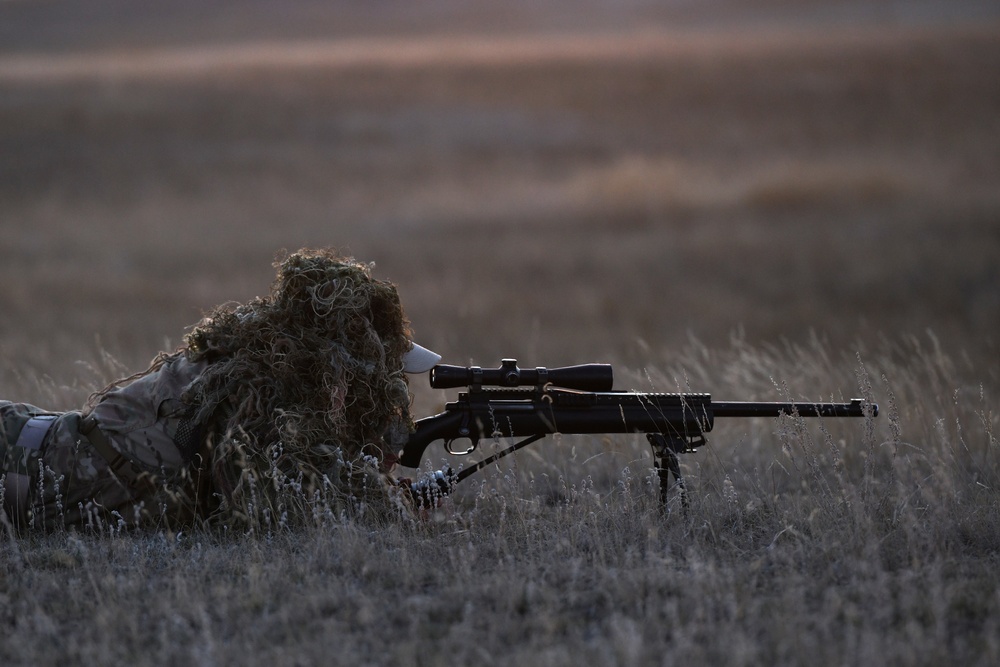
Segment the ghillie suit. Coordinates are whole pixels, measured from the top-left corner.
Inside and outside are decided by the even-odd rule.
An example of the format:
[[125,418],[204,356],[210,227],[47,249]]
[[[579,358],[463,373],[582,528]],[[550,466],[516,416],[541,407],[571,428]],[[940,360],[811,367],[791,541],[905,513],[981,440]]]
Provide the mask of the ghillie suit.
[[219,307],[192,329],[179,351],[159,355],[147,370],[117,382],[93,396],[85,410],[55,413],[21,403],[0,400],[0,487],[4,513],[17,528],[57,529],[69,525],[116,526],[153,524],[172,529],[200,520],[251,529],[292,524],[347,512],[378,517],[397,511],[405,498],[387,475],[412,426],[403,355],[412,356],[409,329],[393,284],[372,279],[369,267],[325,250],[301,251],[281,260],[269,295],[243,305]]
[[204,319],[185,337],[187,359],[192,362],[208,361],[207,367],[187,389],[182,400],[195,408],[194,423],[211,424],[211,480],[221,501],[217,515],[252,521],[294,521],[297,514],[353,508],[381,514],[395,503],[392,486],[385,474],[395,461],[395,456],[411,429],[408,386],[403,370],[403,356],[411,347],[409,327],[393,284],[372,279],[370,267],[323,250],[296,252],[277,264],[278,272],[269,295],[232,308],[220,307]]

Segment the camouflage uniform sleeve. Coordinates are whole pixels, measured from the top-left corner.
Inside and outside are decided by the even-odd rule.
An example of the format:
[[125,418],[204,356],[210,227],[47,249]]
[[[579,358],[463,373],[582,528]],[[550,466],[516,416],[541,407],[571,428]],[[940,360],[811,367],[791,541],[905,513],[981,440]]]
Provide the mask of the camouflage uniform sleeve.
[[114,448],[140,468],[155,473],[170,475],[188,466],[197,450],[198,429],[193,420],[194,409],[182,400],[185,391],[204,369],[208,362],[190,362],[182,355],[176,355],[165,362],[161,368],[125,386],[108,393],[93,409],[91,414]]
[[205,369],[207,361],[191,362],[183,354],[177,354],[167,360],[159,369],[105,395],[89,414],[111,448],[128,462],[127,466],[114,469],[130,473],[123,476],[119,473],[119,482],[129,489],[134,503],[143,503],[145,515],[156,514],[150,518],[171,521],[184,521],[204,514],[211,491],[205,461],[206,454],[205,441],[210,434],[208,426],[196,423],[194,419],[196,409],[182,400],[184,393]]

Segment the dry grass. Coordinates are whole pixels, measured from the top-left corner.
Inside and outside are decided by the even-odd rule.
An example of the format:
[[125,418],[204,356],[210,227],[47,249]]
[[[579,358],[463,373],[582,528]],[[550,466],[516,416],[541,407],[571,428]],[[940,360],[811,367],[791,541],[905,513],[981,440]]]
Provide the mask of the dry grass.
[[[154,80],[92,76],[0,82],[0,395],[65,410],[80,405],[93,387],[143,365],[214,304],[264,293],[276,249],[334,245],[377,263],[376,275],[396,281],[419,338],[454,363],[494,364],[503,355],[546,366],[597,360],[615,363],[620,388],[710,391],[719,399],[843,399],[863,393],[883,405],[880,419],[814,422],[738,420],[716,426],[710,447],[682,461],[693,493],[690,516],[659,514],[641,439],[554,438],[471,480],[431,521],[379,526],[345,522],[318,507],[313,528],[250,536],[211,533],[130,535],[106,525],[97,533],[36,536],[0,545],[0,656],[5,664],[318,663],[657,664],[687,661],[716,664],[996,664],[1000,619],[996,327],[1000,319],[1000,90],[1000,32],[988,23],[975,29],[823,30],[822,39],[768,37],[739,44],[705,38],[630,57],[537,57],[485,62],[453,56],[412,67],[383,63],[221,69]],[[415,383],[415,413],[435,412],[445,397]]]
[[871,351],[863,364],[829,356],[824,348],[761,349],[738,342],[721,352],[691,346],[671,369],[645,374],[659,385],[683,376],[698,386],[708,374],[726,394],[773,394],[772,377],[792,378],[789,394],[818,385],[850,387],[884,402],[878,422],[809,424],[792,420],[721,425],[710,450],[684,460],[693,502],[688,518],[675,507],[665,517],[657,507],[646,452],[633,441],[547,443],[468,486],[430,521],[371,526],[319,513],[315,527],[248,537],[227,534],[121,535],[110,525],[100,534],[63,534],[4,543],[5,659],[9,662],[268,664],[325,664],[336,646],[335,664],[434,664],[481,661],[491,664],[577,664],[584,658],[606,664],[640,664],[682,661],[719,664],[993,663],[1000,655],[997,620],[1000,598],[995,569],[1000,542],[995,387],[950,394],[968,372],[942,353],[914,341]]

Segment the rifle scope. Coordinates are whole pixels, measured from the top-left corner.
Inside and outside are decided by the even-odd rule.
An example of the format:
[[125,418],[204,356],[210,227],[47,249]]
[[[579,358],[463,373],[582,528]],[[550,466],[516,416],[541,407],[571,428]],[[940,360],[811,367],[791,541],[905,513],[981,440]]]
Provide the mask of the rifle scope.
[[445,388],[464,387],[478,388],[484,386],[508,387],[553,385],[569,389],[597,392],[611,391],[613,386],[613,370],[610,364],[586,364],[549,369],[542,367],[531,369],[518,368],[516,359],[503,359],[499,368],[487,370],[477,366],[466,367],[440,364],[433,367],[430,372],[430,385],[435,388]]

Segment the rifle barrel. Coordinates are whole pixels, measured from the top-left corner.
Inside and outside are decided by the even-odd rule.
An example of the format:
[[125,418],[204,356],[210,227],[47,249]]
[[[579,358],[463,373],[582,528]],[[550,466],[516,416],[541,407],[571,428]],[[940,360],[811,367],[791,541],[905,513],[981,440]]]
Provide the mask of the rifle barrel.
[[[866,417],[866,402],[862,399],[856,398],[847,403],[770,402],[712,401],[710,408],[715,417],[776,417],[781,414],[796,415],[804,417]],[[870,404],[871,416],[877,416],[879,407],[875,404]]]

